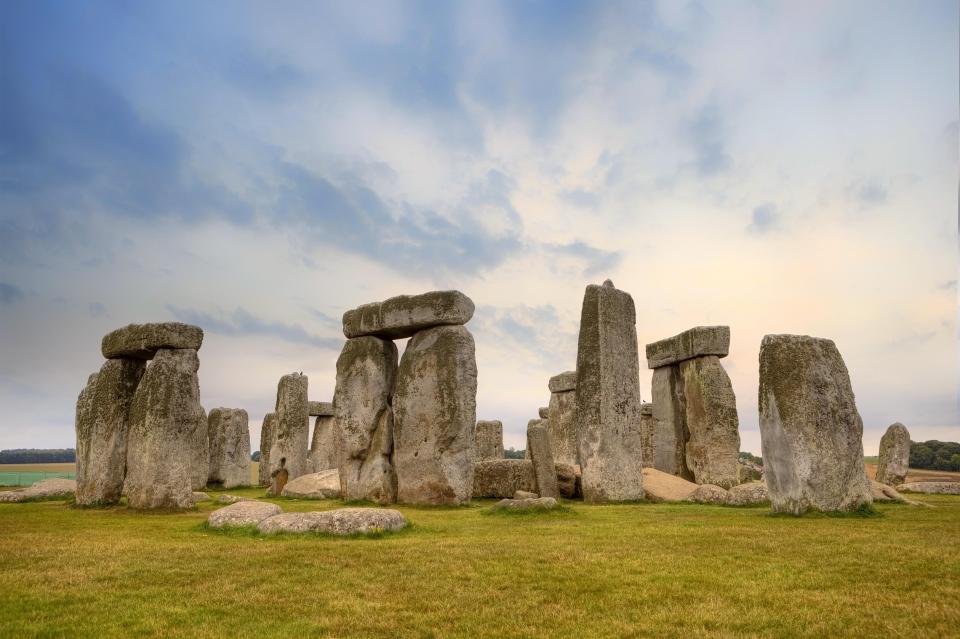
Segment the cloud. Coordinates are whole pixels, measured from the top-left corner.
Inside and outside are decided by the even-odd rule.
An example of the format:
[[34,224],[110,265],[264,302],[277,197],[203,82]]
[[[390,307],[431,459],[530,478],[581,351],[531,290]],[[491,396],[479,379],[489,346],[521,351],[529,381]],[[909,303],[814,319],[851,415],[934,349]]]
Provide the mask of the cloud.
[[584,266],[582,273],[585,277],[589,277],[613,271],[618,267],[624,257],[620,251],[610,251],[593,247],[582,241],[577,240],[566,244],[544,244],[544,249],[549,253],[560,256],[574,257],[583,262]]
[[253,315],[239,306],[228,317],[221,313],[217,316],[197,310],[168,306],[167,308],[177,320],[196,325],[210,332],[231,336],[266,336],[297,344],[303,344],[329,350],[339,350],[343,344],[343,338],[325,337],[311,334],[298,324],[289,324],[264,320]]
[[23,299],[24,295],[23,291],[15,285],[9,284],[4,282],[0,282],[0,305],[11,305]]
[[599,204],[599,199],[595,193],[580,189],[573,189],[560,192],[560,198],[574,206],[581,208],[594,208]]
[[870,206],[881,204],[887,200],[888,193],[886,187],[875,178],[861,183],[851,188],[856,191],[856,196],[863,205]]
[[754,208],[752,213],[750,224],[746,227],[749,233],[761,235],[782,229],[781,228],[781,216],[775,205],[771,203],[767,203]]
[[569,366],[567,360],[574,356],[577,342],[577,332],[565,330],[554,305],[498,307],[489,305],[478,305],[470,328],[487,339],[492,338],[501,349],[508,351],[519,350],[533,355],[539,363],[558,370],[564,366]]
[[687,134],[692,144],[695,155],[693,166],[700,177],[710,177],[725,172],[733,166],[733,160],[726,149],[726,143],[723,117],[718,106],[712,103],[703,106],[688,124]]
[[958,282],[956,278],[942,283],[938,285],[939,289],[947,291],[956,291]]

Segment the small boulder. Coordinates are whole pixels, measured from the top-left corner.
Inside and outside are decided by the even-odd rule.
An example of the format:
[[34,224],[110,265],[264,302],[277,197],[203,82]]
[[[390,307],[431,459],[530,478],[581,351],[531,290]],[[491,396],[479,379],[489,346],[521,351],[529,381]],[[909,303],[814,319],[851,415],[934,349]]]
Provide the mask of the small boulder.
[[719,486],[708,484],[704,484],[697,487],[696,490],[686,499],[689,501],[702,504],[724,505],[729,502],[730,496],[728,491]]
[[151,360],[159,349],[182,349],[199,350],[203,340],[203,331],[200,327],[176,322],[131,324],[113,331],[104,336],[101,347],[103,356],[108,359],[123,358]]
[[281,495],[285,497],[305,499],[335,499],[340,497],[341,493],[339,469],[329,469],[316,473],[306,474],[289,481],[282,490]]
[[268,518],[278,515],[282,512],[278,505],[266,502],[249,500],[251,501],[240,501],[212,512],[209,516],[207,522],[211,528],[220,528],[232,526],[244,526],[255,525]]
[[268,534],[283,532],[294,533],[317,532],[340,535],[362,534],[381,531],[395,531],[404,528],[407,524],[405,517],[398,511],[390,509],[368,508],[345,508],[336,510],[278,514],[260,522],[258,528],[261,533]]
[[503,510],[512,511],[544,511],[553,509],[557,507],[558,503],[556,499],[549,497],[542,497],[538,498],[510,499],[501,500],[491,507],[491,511],[499,511]]
[[514,493],[513,498],[514,500],[531,499],[536,499],[540,496],[535,493],[521,490],[519,490]]
[[729,500],[728,504],[732,506],[749,506],[766,504],[770,502],[769,493],[766,484],[762,481],[753,481],[735,486],[729,490]]
[[677,502],[687,500],[698,488],[697,484],[676,476],[649,467],[643,469],[643,480],[647,498],[653,501],[672,501]]

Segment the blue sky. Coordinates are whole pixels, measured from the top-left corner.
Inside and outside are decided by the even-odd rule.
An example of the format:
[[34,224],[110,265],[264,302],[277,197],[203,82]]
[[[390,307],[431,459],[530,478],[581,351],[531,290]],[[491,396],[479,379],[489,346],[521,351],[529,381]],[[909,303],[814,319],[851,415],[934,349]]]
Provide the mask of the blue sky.
[[[205,327],[200,376],[204,405],[246,407],[256,442],[282,373],[307,372],[313,400],[331,399],[343,310],[397,294],[456,287],[475,299],[479,419],[503,419],[507,445],[522,446],[525,425],[548,400],[547,378],[574,366],[582,289],[609,277],[636,299],[641,345],[701,324],[730,324],[732,353],[725,361],[738,398],[743,448],[757,452],[757,354],[764,333],[793,332],[834,338],[846,360],[865,424],[865,448],[872,453],[886,425],[902,420],[917,439],[959,439],[957,314],[958,12],[957,2],[666,2],[68,3],[11,1],[0,4],[0,401],[0,447],[72,446],[74,402],[88,374],[100,368],[100,336],[128,322],[182,320]],[[642,396],[649,398],[650,371],[641,372]]]

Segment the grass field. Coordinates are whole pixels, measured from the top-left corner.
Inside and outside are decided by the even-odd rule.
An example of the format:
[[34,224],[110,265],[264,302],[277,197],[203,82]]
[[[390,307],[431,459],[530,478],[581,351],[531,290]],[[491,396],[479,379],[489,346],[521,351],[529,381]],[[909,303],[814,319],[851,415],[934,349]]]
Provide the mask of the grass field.
[[[960,497],[917,495],[935,508],[880,504],[875,517],[773,517],[763,508],[738,509],[708,506],[651,504],[596,506],[572,504],[567,512],[536,516],[484,515],[485,503],[459,509],[400,507],[414,526],[407,531],[377,539],[272,538],[211,532],[202,526],[214,503],[181,514],[136,514],[125,509],[79,510],[62,501],[0,505],[0,636],[329,637],[773,637],[956,636],[960,625],[960,555],[955,546],[960,529]],[[341,503],[276,499],[288,511],[333,508]],[[260,496],[262,489],[229,491]]]

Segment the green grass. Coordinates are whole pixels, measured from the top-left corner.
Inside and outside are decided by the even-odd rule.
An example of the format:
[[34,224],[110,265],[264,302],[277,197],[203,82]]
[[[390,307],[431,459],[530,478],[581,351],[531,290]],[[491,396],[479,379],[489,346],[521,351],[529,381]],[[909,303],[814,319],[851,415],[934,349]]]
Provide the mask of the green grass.
[[[780,637],[953,636],[960,625],[960,555],[955,548],[960,528],[960,497],[920,495],[934,509],[880,504],[872,517],[771,517],[766,509],[662,504],[591,506],[567,502],[564,512],[531,516],[482,516],[493,500],[458,509],[399,507],[414,525],[410,530],[374,538],[261,536],[248,529],[229,533],[209,531],[202,525],[208,513],[221,505],[205,501],[195,511],[176,514],[135,514],[123,508],[78,510],[61,501],[0,505],[0,636],[7,637],[316,637]],[[340,503],[274,499],[288,511],[334,508]],[[248,489],[227,492],[259,496],[263,491]]]

